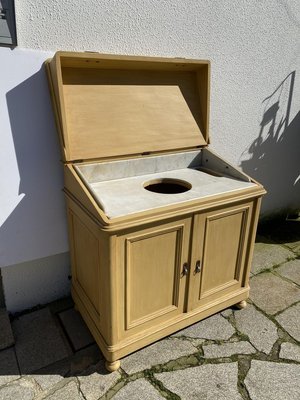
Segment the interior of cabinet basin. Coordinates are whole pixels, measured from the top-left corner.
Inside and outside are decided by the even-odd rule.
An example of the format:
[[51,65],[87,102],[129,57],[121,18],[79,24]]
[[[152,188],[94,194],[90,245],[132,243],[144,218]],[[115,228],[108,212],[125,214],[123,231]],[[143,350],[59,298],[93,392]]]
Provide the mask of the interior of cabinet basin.
[[148,181],[143,184],[144,189],[154,193],[165,194],[174,194],[183,193],[191,189],[192,185],[188,182],[177,179],[165,178],[158,178],[160,179],[156,179]]
[[207,149],[154,156],[149,156],[115,161],[92,163],[86,163],[74,166],[99,205],[110,219],[174,204],[244,189],[255,185],[246,175],[223,160]]

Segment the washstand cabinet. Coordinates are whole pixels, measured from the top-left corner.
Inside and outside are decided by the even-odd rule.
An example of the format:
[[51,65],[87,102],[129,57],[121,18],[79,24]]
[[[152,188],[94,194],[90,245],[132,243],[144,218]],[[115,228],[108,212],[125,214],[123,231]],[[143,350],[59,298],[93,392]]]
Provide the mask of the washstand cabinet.
[[72,270],[72,295],[76,306],[88,326],[106,359],[107,370],[113,371],[118,368],[122,357],[140,348],[232,305],[244,306],[249,293],[249,273],[261,199],[265,191],[261,185],[226,161],[209,148],[209,111],[210,65],[209,61],[108,55],[87,53],[57,52],[54,57],[46,62],[46,66],[60,140],[63,160]]

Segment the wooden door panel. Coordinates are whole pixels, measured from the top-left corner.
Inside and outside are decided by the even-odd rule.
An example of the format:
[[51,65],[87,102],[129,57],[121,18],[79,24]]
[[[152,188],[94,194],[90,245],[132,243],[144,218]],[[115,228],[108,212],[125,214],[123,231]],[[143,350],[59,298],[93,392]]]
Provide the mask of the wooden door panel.
[[192,264],[196,265],[197,260],[201,262],[201,270],[199,274],[194,271],[190,278],[189,309],[195,308],[211,301],[215,301],[220,297],[237,290],[241,287],[245,260],[245,254],[249,232],[250,215],[252,210],[252,205],[248,203],[242,206],[228,207],[206,213],[195,215],[193,238],[192,260]]
[[238,282],[240,273],[240,265],[239,261],[240,255],[239,249],[243,243],[244,211],[238,211],[231,214],[221,214],[212,216],[207,218],[206,223],[205,237],[203,257],[203,267],[201,287],[201,296],[204,297]]
[[124,332],[128,331],[132,334],[148,327],[158,324],[178,315],[183,312],[185,284],[186,277],[182,277],[182,264],[188,260],[188,245],[191,221],[188,219],[171,224],[167,224],[131,234],[123,238],[125,251],[124,264],[124,304],[123,312],[124,318]]

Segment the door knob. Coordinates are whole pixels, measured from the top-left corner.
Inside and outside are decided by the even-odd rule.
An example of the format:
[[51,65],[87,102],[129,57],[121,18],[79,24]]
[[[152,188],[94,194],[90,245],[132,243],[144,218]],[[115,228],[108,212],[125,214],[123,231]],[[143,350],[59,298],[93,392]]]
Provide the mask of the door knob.
[[184,276],[188,275],[189,269],[189,265],[186,263],[184,263],[182,273],[183,277]]
[[195,271],[196,273],[200,273],[201,271],[201,262],[199,259],[196,263]]

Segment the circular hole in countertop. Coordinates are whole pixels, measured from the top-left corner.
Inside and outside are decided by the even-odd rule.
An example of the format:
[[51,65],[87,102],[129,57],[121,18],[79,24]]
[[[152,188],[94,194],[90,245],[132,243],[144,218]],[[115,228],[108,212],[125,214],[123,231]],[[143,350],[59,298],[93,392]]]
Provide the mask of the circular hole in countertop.
[[145,182],[143,185],[144,189],[145,189],[151,192],[163,194],[174,194],[183,193],[191,189],[192,185],[188,182],[183,180],[170,178],[157,178],[159,179],[155,179]]

